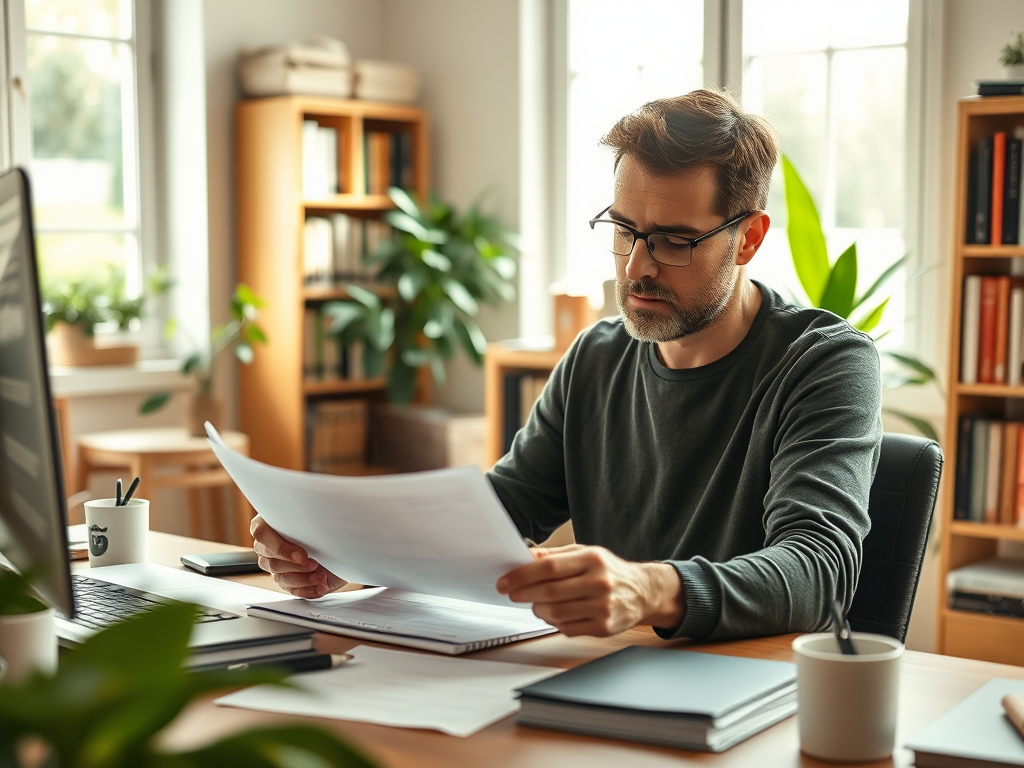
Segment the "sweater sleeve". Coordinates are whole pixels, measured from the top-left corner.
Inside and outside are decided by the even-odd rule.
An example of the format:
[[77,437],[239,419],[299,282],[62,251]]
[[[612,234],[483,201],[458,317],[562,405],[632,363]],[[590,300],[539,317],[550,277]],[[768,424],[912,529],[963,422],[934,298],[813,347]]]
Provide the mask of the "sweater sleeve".
[[781,383],[774,433],[754,437],[774,441],[769,484],[762,518],[765,536],[763,549],[716,564],[702,557],[670,562],[679,572],[685,592],[686,614],[680,627],[656,630],[663,638],[684,637],[714,640],[822,629],[828,625],[828,605],[838,597],[848,610],[856,588],[862,557],[862,543],[869,530],[868,499],[881,444],[881,388],[878,355],[871,340],[849,329],[820,337],[802,353]]
[[553,370],[525,425],[515,436],[510,451],[496,463],[486,476],[521,535],[537,542],[544,542],[553,531],[570,518],[563,453],[563,437],[565,401],[572,364],[578,344],[574,344]]

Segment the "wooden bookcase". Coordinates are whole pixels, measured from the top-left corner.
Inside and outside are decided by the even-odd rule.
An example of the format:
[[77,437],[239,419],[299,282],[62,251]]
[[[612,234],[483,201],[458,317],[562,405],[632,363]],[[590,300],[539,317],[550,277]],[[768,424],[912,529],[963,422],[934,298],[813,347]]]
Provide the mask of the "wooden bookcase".
[[[267,302],[260,319],[270,341],[256,349],[252,365],[240,367],[240,428],[251,437],[251,456],[272,465],[299,470],[307,468],[307,410],[311,397],[358,397],[382,400],[385,384],[384,380],[307,380],[303,370],[305,309],[347,296],[343,287],[307,287],[304,278],[304,224],[307,216],[341,213],[360,218],[376,218],[393,207],[388,196],[365,194],[364,133],[407,132],[411,138],[412,189],[424,200],[428,189],[428,129],[426,112],[418,108],[353,100],[292,96],[238,102],[235,112],[235,163],[237,276]],[[338,178],[342,193],[323,199],[305,199],[302,190],[302,120],[313,120],[338,132]],[[390,290],[382,286],[374,289],[385,295]]]
[[1000,540],[1024,541],[1024,529],[1008,525],[988,524],[954,519],[954,504],[957,480],[959,422],[962,415],[1019,419],[1024,417],[1024,386],[961,383],[961,338],[963,322],[963,284],[965,276],[973,274],[1020,274],[1024,261],[1024,246],[967,244],[967,225],[970,150],[984,137],[1003,130],[1012,137],[1013,129],[1024,124],[1024,97],[965,98],[959,105],[953,251],[951,262],[952,288],[952,316],[949,353],[949,389],[945,428],[945,470],[939,523],[941,528],[937,651],[943,654],[1024,665],[1024,620],[949,609],[945,575],[951,570],[996,555]]

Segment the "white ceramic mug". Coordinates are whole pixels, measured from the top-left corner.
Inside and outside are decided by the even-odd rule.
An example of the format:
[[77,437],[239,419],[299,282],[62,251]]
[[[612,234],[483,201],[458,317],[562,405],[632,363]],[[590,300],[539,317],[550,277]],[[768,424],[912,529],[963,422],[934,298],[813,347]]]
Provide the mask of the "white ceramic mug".
[[863,762],[886,759],[894,748],[898,706],[899,661],[905,647],[899,640],[883,635],[853,632],[851,636],[857,655],[843,655],[833,633],[805,634],[793,640],[798,682],[798,727],[801,751],[813,757],[836,762]]
[[86,532],[88,537],[90,567],[129,563],[146,562],[148,557],[149,501],[145,499],[132,499],[125,505],[116,507],[116,499],[109,498],[85,501]]
[[22,683],[34,670],[49,675],[54,674],[57,668],[58,656],[58,643],[53,609],[48,608],[30,613],[0,616],[0,657],[5,661],[6,671],[0,683],[5,685]]

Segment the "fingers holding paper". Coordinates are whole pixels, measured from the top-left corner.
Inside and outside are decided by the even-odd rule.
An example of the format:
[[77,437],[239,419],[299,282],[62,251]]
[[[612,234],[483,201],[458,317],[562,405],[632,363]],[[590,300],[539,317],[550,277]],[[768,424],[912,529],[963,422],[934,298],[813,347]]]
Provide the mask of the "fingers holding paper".
[[252,520],[250,531],[254,539],[253,548],[257,555],[260,568],[273,575],[276,582],[282,589],[297,597],[308,598],[316,598],[338,589],[347,583],[339,578],[309,557],[303,548],[285,539],[265,522],[258,514]]
[[682,621],[684,611],[681,581],[675,568],[665,563],[637,563],[624,560],[603,547],[570,545],[565,547],[533,549],[534,562],[517,568],[499,579],[497,589],[517,602],[532,603],[534,613],[566,635],[610,636],[639,625],[675,627]]

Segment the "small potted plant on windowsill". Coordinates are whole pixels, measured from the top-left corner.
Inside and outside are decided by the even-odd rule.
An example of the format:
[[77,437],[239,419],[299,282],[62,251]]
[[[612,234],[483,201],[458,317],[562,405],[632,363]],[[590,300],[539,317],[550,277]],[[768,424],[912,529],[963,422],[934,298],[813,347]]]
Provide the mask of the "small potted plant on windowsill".
[[90,279],[77,279],[62,281],[45,281],[42,289],[44,319],[46,328],[49,363],[54,366],[132,365],[138,360],[138,345],[126,342],[112,333],[113,338],[102,338],[97,329],[104,327],[123,333],[134,330],[140,322],[147,296],[165,293],[171,283],[163,271],[155,271],[148,279],[146,292],[137,297],[127,297],[123,275],[115,272],[105,281]]
[[[232,296],[230,321],[211,330],[208,347],[203,347],[172,319],[165,328],[165,336],[171,338],[180,333],[187,337],[192,350],[181,362],[180,372],[195,379],[196,387],[191,395],[187,412],[187,427],[191,436],[206,437],[205,421],[220,424],[221,405],[213,393],[215,361],[222,352],[232,349],[236,358],[245,365],[251,363],[253,358],[253,344],[266,342],[268,338],[256,322],[265,303],[244,284],[238,284]],[[152,394],[141,404],[139,411],[142,415],[161,410],[171,397],[171,392],[163,391]]]

